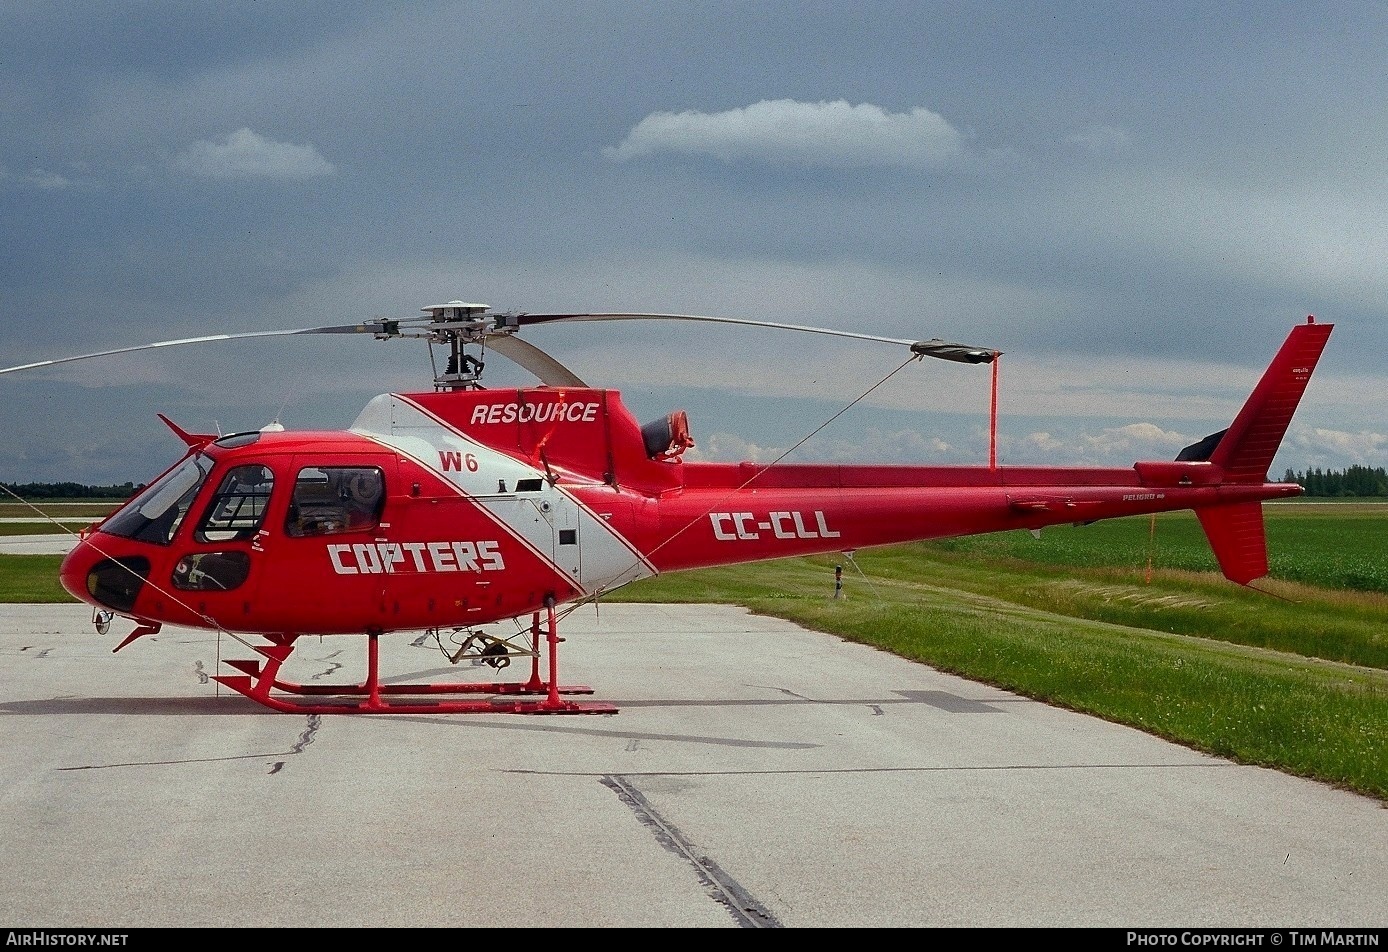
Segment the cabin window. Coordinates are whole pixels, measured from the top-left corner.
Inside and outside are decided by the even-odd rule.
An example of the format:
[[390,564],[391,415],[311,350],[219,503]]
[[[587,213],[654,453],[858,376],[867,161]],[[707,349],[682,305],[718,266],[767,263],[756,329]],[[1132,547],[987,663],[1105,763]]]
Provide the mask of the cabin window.
[[165,545],[171,541],[213,465],[209,457],[198,454],[186,459],[150,485],[101,525],[101,531],[117,536]]
[[273,472],[263,464],[252,464],[232,468],[224,476],[209,504],[195,537],[199,542],[216,542],[248,539],[259,529],[264,519],[274,481]]
[[286,534],[295,537],[302,537],[375,530],[379,525],[385,501],[384,473],[377,467],[309,467],[300,471],[296,479],[286,524]]

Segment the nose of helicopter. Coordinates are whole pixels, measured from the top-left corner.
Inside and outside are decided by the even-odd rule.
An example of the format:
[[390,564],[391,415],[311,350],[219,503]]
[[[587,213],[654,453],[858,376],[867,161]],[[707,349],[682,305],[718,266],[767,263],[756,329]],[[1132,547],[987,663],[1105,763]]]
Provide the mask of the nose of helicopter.
[[59,581],[63,588],[74,597],[85,602],[91,602],[91,596],[86,587],[87,573],[93,561],[91,547],[84,541],[78,541],[76,545],[66,554],[60,566]]
[[131,610],[149,575],[150,563],[147,558],[137,555],[110,557],[84,538],[78,542],[61,563],[59,576],[62,587],[75,598],[92,605],[121,612],[127,612]]

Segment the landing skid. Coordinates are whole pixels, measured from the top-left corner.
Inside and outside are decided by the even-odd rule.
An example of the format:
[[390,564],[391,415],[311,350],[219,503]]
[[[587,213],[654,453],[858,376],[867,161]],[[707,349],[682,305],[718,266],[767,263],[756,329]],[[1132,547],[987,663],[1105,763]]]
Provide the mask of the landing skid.
[[[559,634],[552,600],[546,607],[546,624],[542,633],[540,612],[534,614],[531,632],[534,647],[530,677],[526,682],[381,684],[379,678],[379,633],[368,633],[367,676],[363,684],[343,685],[304,685],[278,678],[279,670],[292,653],[297,634],[274,637],[270,646],[251,646],[264,657],[260,660],[229,660],[225,662],[242,673],[238,675],[217,675],[213,680],[273,710],[285,713],[403,714],[503,713],[516,714],[610,714],[619,711],[612,703],[568,700],[560,695],[592,694],[588,686],[559,686],[557,672]],[[478,695],[494,695],[485,699],[444,698],[436,701],[387,701],[390,695]],[[542,679],[540,671],[540,639],[547,638],[549,679]],[[536,696],[534,700],[510,697],[515,695]]]

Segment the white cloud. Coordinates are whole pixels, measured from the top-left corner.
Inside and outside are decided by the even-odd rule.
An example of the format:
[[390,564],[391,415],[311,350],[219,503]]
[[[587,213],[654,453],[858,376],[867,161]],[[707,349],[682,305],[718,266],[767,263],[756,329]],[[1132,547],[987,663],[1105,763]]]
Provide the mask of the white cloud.
[[45,190],[55,190],[69,187],[73,184],[71,180],[60,174],[41,169],[34,169],[24,178],[28,183]]
[[[975,462],[973,458],[963,456],[949,441],[935,434],[926,434],[914,429],[897,429],[885,430],[877,426],[867,426],[853,431],[852,436],[846,439],[829,438],[816,436],[807,442],[803,459],[808,460],[849,463],[869,461],[889,463],[944,462]],[[792,462],[801,461],[801,457],[793,453],[787,460]]]
[[696,438],[696,446],[687,453],[685,458],[691,461],[750,461],[765,464],[770,463],[787,451],[785,447],[764,447],[746,440],[734,434],[716,432],[709,435],[707,439]]
[[696,446],[684,456],[689,461],[753,462],[763,466],[775,464],[790,465],[809,462],[840,463],[908,463],[979,462],[978,454],[961,451],[942,438],[910,429],[887,431],[871,425],[848,439],[814,437],[802,445],[763,446],[732,433],[717,430],[704,437],[695,433]]
[[196,176],[222,179],[252,177],[284,179],[296,179],[332,174],[337,170],[311,144],[299,145],[268,140],[247,128],[241,128],[219,141],[198,140],[174,158],[175,167]]
[[1165,430],[1149,421],[1091,431],[1083,428],[1071,433],[1054,433],[1050,431],[1033,431],[1015,441],[1003,436],[1005,462],[1019,464],[1040,462],[1070,465],[1125,465],[1138,460],[1169,460],[1195,439],[1178,432]]
[[1312,466],[1343,468],[1343,460],[1348,459],[1353,465],[1382,466],[1388,461],[1388,436],[1374,432],[1362,431],[1355,433],[1311,426],[1296,426],[1289,432],[1289,442],[1310,459]]
[[1100,457],[1112,458],[1116,457],[1149,458],[1155,453],[1159,459],[1166,459],[1170,452],[1178,451],[1193,441],[1180,433],[1164,430],[1152,423],[1135,423],[1119,427],[1104,428],[1099,434],[1083,436],[1084,443]]
[[617,146],[603,149],[606,156],[619,161],[665,152],[711,156],[727,162],[740,159],[836,168],[896,166],[913,167],[939,167],[962,154],[964,137],[941,116],[920,106],[901,113],[890,113],[873,104],[851,105],[845,101],[809,103],[783,99],[761,101],[749,106],[716,113],[692,111],[654,113],[643,118]]
[[1066,445],[1063,441],[1056,439],[1050,432],[1041,431],[1028,434],[1019,441],[1024,448],[1032,449],[1048,455],[1061,453],[1066,449]]
[[71,187],[75,184],[72,180],[58,173],[39,168],[31,169],[27,174],[19,175],[10,173],[4,166],[0,165],[0,181],[17,181],[44,190],[53,190]]
[[1107,125],[1094,124],[1085,127],[1064,137],[1065,143],[1085,151],[1098,154],[1118,152],[1127,148],[1130,143],[1129,134],[1121,128]]

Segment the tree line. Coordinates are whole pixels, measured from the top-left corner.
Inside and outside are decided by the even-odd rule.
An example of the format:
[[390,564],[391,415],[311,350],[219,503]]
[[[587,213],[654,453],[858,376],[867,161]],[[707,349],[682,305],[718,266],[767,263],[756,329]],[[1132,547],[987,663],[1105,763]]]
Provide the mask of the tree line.
[[1323,497],[1375,497],[1388,496],[1388,474],[1383,467],[1372,468],[1359,465],[1354,465],[1342,471],[1311,468],[1302,473],[1288,468],[1281,481],[1301,484],[1304,496]]
[[[0,483],[4,487],[25,500],[46,499],[105,499],[126,500],[133,496],[144,485],[127,482],[117,485],[90,485],[73,482],[57,482],[55,483]],[[0,501],[4,501],[4,497],[13,498],[7,493],[0,493]]]

